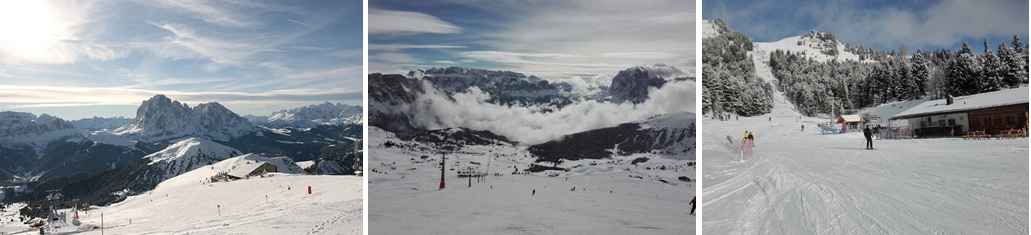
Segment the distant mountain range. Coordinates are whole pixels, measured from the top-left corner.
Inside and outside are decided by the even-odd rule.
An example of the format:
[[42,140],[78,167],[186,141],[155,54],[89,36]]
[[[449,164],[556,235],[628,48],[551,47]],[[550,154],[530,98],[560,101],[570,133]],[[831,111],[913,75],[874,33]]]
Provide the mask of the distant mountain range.
[[[468,93],[477,89],[487,96],[482,98],[482,102],[510,108],[528,107],[538,112],[565,112],[562,108],[580,102],[590,102],[594,104],[641,104],[649,101],[651,93],[673,83],[679,83],[694,79],[675,67],[658,64],[631,67],[621,71],[612,78],[610,86],[604,92],[591,94],[579,94],[564,88],[564,83],[551,83],[546,80],[513,72],[454,67],[412,71],[405,75],[397,74],[369,74],[369,125],[380,129],[403,144],[417,142],[424,146],[449,146],[460,149],[472,146],[506,145],[513,146],[522,145],[505,136],[486,130],[480,130],[462,126],[456,126],[440,129],[432,129],[420,124],[439,118],[419,111],[442,101],[438,98],[426,99],[430,97],[443,95],[455,102],[455,94]],[[518,154],[532,157],[537,162],[557,162],[582,159],[602,159],[639,154],[645,156],[660,155],[675,159],[694,160],[696,132],[694,112],[679,112],[659,115],[646,119],[565,135],[548,142],[520,147],[525,153]],[[491,147],[476,147],[482,149]]]
[[467,93],[474,88],[489,95],[485,102],[499,105],[533,107],[544,113],[559,109],[573,103],[588,100],[613,103],[642,103],[648,100],[650,89],[657,89],[670,82],[678,82],[695,79],[678,69],[664,64],[656,64],[632,67],[622,71],[612,78],[611,86],[601,93],[589,94],[581,94],[573,93],[566,83],[550,83],[546,80],[530,75],[507,71],[495,71],[471,68],[454,67],[412,70],[405,75],[395,74],[369,74],[369,124],[394,132],[427,131],[426,127],[418,124],[412,119],[418,105],[414,104],[420,97],[433,90],[439,91],[450,98],[457,93]]
[[263,122],[255,124],[216,102],[199,104],[193,107],[162,95],[156,95],[140,103],[135,119],[94,117],[70,122],[44,114],[37,116],[30,113],[12,112],[0,112],[0,165],[0,181],[26,185],[29,190],[15,196],[7,195],[9,200],[32,200],[40,198],[45,190],[66,188],[73,191],[77,188],[104,189],[100,191],[86,191],[74,196],[99,197],[115,190],[129,190],[140,192],[178,174],[234,156],[253,154],[272,159],[281,158],[292,164],[296,161],[315,161],[311,168],[302,170],[319,174],[351,174],[356,170],[360,170],[361,154],[357,147],[363,131],[360,106],[325,103],[275,112]]

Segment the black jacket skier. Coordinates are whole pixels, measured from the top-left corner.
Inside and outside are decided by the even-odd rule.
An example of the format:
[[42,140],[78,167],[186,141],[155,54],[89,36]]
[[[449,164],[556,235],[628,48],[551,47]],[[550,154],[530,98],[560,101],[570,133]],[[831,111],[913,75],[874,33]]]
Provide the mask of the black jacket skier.
[[873,149],[872,144],[872,131],[869,126],[866,126],[863,132],[866,139],[866,149]]

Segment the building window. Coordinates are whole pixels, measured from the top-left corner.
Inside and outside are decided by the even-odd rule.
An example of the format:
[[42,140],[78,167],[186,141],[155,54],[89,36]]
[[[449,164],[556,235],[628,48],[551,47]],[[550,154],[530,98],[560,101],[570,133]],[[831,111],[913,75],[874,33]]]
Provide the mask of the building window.
[[948,119],[948,122],[949,126],[955,126],[956,124],[956,120],[954,119]]
[[988,128],[992,126],[992,118],[990,117],[986,117],[984,118],[983,119],[983,128]]
[[1017,124],[1015,116],[1009,115],[1011,116],[1006,116],[1006,124],[1012,126]]

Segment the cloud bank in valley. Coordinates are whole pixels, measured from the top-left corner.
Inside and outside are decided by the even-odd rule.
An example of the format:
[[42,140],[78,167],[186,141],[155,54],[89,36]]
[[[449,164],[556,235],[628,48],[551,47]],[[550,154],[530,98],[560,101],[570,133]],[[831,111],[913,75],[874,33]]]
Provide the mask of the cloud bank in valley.
[[660,114],[679,112],[695,112],[695,81],[690,81],[671,82],[659,89],[652,88],[649,92],[650,97],[646,102],[634,105],[628,102],[617,104],[590,100],[575,103],[553,112],[541,112],[542,107],[534,106],[511,106],[488,103],[489,95],[475,87],[470,88],[467,92],[454,94],[451,100],[442,92],[433,88],[432,84],[424,81],[423,85],[427,92],[418,98],[412,107],[402,107],[403,110],[411,110],[413,118],[418,124],[431,129],[438,129],[452,127],[462,127],[478,130],[487,130],[507,137],[523,144],[537,144],[560,138],[565,135],[595,129],[614,126],[624,123],[642,120]]

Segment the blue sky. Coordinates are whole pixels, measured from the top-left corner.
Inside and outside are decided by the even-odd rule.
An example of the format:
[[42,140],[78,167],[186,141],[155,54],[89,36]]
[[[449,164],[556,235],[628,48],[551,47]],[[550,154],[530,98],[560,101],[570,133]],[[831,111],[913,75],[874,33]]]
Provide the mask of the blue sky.
[[927,0],[899,1],[884,0],[866,1],[831,0],[774,1],[706,0],[703,4],[703,19],[723,18],[735,30],[750,36],[756,42],[770,42],[816,30],[834,33],[840,41],[882,50],[897,50],[900,44],[905,44],[911,54],[918,48],[926,50],[948,48],[954,51],[962,46],[963,41],[969,42],[975,52],[982,53],[983,41],[986,36],[992,50],[996,50],[1000,40],[1010,44],[1014,35],[1019,35],[1024,45],[1028,45],[1028,0],[1002,0],[980,1],[952,0],[937,1]]
[[126,0],[100,1],[34,1],[0,0],[0,109],[49,114],[68,119],[98,116],[118,116],[133,117],[140,102],[158,93],[189,104],[217,101],[239,114],[267,115],[274,111],[330,101],[351,104],[362,104],[362,1],[236,1]]
[[694,74],[695,34],[695,1],[660,0],[650,1],[581,0],[567,1],[516,1],[456,0],[432,1],[369,0],[369,72],[402,73],[419,68],[456,66],[514,71],[554,80],[575,77],[586,79],[614,76],[618,71],[637,65],[661,63],[674,66],[689,74]]

